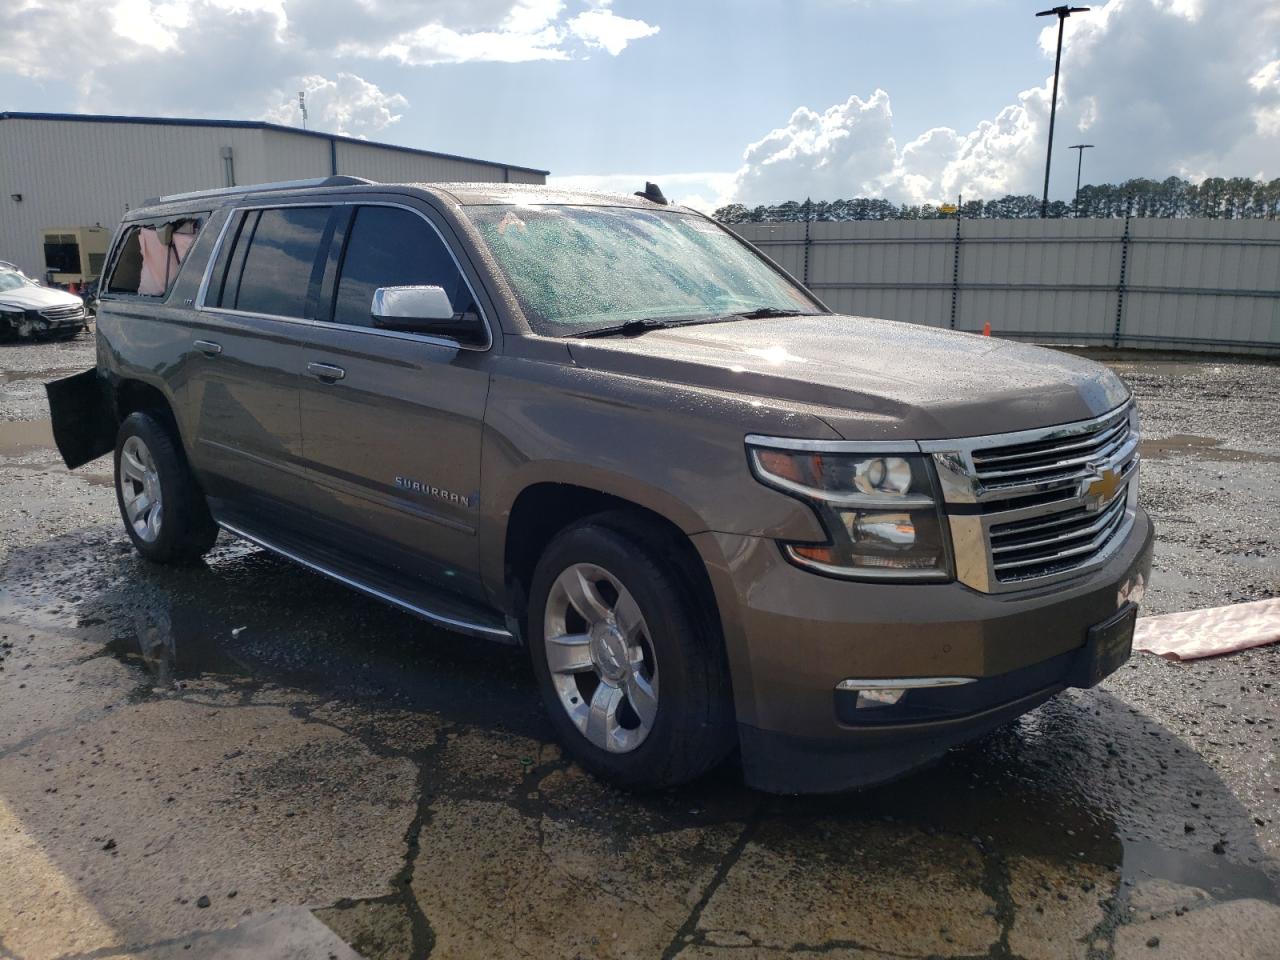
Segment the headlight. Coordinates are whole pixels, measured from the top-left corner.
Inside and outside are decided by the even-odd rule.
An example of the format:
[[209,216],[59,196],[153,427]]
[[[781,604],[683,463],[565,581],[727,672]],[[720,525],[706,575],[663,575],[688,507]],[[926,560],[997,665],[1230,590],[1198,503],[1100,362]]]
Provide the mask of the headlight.
[[749,444],[749,455],[753,472],[760,481],[811,505],[829,536],[826,544],[784,543],[787,556],[798,565],[831,575],[860,579],[942,580],[950,578],[949,543],[929,458],[918,454],[829,453],[779,449]]

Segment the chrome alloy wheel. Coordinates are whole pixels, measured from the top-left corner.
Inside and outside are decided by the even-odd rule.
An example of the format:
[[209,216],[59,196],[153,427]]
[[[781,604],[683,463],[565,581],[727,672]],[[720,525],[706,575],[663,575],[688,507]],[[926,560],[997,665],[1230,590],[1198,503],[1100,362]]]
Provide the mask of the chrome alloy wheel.
[[148,543],[154,542],[159,536],[163,519],[163,506],[160,482],[154,459],[145,442],[136,434],[125,439],[120,458],[117,480],[127,519],[138,537]]
[[659,683],[657,664],[646,623],[630,591],[613,575],[595,564],[577,563],[564,570],[552,584],[544,611],[544,646],[551,677],[560,701],[573,723],[592,744],[610,753],[626,753],[639,747],[652,729],[658,710]]

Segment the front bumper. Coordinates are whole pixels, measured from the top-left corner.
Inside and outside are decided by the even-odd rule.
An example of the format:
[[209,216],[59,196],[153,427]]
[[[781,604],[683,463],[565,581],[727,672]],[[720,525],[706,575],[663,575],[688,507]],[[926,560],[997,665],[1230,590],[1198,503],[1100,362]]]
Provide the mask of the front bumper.
[[18,313],[8,311],[0,312],[0,329],[12,334],[23,336],[39,336],[86,328],[88,319],[87,311],[82,307],[77,310],[65,309],[46,311],[30,309]]
[[[1029,710],[1079,680],[1089,627],[1110,619],[1127,600],[1132,585],[1149,579],[1154,530],[1145,512],[1139,509],[1127,540],[1104,566],[1067,582],[1009,593],[984,595],[961,584],[874,584],[834,580],[795,568],[784,559],[773,540],[708,532],[695,537],[716,592],[731,667],[745,775],[750,785],[773,792],[825,792],[870,785],[892,779]],[[928,693],[929,715],[906,713],[904,721],[862,720],[835,689],[843,679],[969,677],[980,682]],[[921,700],[909,693],[903,704]]]

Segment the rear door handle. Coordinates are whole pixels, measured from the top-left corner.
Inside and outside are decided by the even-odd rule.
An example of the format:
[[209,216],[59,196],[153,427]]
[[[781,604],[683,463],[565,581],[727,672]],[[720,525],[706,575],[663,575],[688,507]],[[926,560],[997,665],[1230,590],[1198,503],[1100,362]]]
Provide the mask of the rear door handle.
[[330,364],[315,362],[308,362],[307,367],[308,373],[324,382],[336,382],[345,378],[345,371],[343,368]]
[[219,355],[222,351],[222,346],[215,342],[204,340],[195,340],[192,345],[200,352],[207,356],[212,357]]

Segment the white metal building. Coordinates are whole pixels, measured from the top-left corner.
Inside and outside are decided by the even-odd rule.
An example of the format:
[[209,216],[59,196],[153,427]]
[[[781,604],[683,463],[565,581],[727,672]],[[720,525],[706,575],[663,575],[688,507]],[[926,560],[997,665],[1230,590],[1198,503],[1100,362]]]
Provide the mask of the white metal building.
[[200,189],[346,174],[387,182],[487,181],[543,184],[549,171],[368,141],[263,122],[7,112],[0,112],[0,259],[14,262],[32,277],[45,275],[41,233],[48,228],[101,225],[112,232],[124,211],[152,197]]

